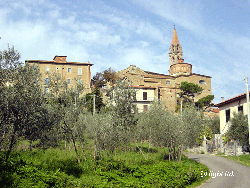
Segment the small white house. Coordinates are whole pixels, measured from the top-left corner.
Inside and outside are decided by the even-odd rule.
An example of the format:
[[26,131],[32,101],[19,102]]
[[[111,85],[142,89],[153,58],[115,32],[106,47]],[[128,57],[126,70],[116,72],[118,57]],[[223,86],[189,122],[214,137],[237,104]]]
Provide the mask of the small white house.
[[155,93],[155,89],[157,89],[153,87],[139,86],[131,86],[135,89],[136,93],[135,99],[134,101],[134,105],[135,103],[138,109],[138,112],[148,111],[150,104],[154,99]]
[[234,112],[238,113],[239,112],[243,112],[246,116],[247,114],[247,104],[246,93],[245,93],[229,99],[221,102],[214,106],[219,108],[220,122],[220,132],[221,134],[225,134],[228,130],[230,125],[230,118],[232,118]]

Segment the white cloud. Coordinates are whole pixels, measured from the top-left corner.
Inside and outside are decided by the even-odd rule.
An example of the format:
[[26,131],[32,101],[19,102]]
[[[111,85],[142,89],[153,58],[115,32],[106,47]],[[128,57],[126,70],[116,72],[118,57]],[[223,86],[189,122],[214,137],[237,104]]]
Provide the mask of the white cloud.
[[178,26],[182,26],[190,30],[194,30],[200,27],[201,25],[201,20],[202,18],[200,9],[203,7],[200,1],[195,1],[195,3],[193,2],[181,0],[176,1],[172,1],[158,0],[154,1],[146,0],[133,0],[132,3],[135,3],[143,7],[147,10],[164,18],[178,25]]

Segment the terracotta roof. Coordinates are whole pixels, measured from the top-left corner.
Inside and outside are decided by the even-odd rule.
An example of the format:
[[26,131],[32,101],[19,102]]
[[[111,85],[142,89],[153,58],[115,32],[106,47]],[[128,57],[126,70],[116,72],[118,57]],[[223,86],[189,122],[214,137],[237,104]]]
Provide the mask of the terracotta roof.
[[[148,71],[143,71],[149,74],[155,75],[164,76],[170,77],[172,76],[168,75],[157,73],[152,72]],[[145,74],[145,76],[146,76],[146,75]]]
[[209,78],[213,78],[210,76],[203,75],[199,74],[193,73],[189,75],[178,75],[175,77],[183,77],[181,76],[186,77],[188,77],[194,75],[205,77]]
[[149,89],[157,89],[155,87],[147,86],[133,86],[131,87],[136,88]]
[[218,113],[219,113],[219,109],[212,109],[211,112]]
[[30,63],[34,63],[49,64],[58,64],[63,65],[67,64],[70,65],[68,64],[73,65],[71,64],[76,65],[88,65],[92,66],[94,64],[88,63],[73,62],[57,62],[53,61],[39,60],[25,60],[25,62]]
[[172,39],[171,45],[175,45],[179,44],[179,39],[178,38],[176,29],[174,28]]
[[[246,97],[246,93],[242,94],[237,96],[224,101],[214,105],[216,107],[220,107],[230,103],[232,103],[239,100],[247,98]],[[249,93],[250,95],[250,92]]]

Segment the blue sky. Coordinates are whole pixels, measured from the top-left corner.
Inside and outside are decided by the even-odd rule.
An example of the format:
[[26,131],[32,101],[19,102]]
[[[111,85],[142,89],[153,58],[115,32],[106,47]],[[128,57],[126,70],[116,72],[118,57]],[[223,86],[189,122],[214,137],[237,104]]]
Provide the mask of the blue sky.
[[192,64],[194,73],[212,76],[212,92],[215,96],[214,104],[220,102],[222,96],[227,99],[246,92],[244,77],[250,77],[249,55],[250,49],[250,0],[239,1],[231,0],[172,0],[122,0],[118,1],[110,0],[103,1],[97,0],[90,1],[80,0],[73,1],[23,0],[16,1],[10,0],[0,0],[0,50],[7,49],[7,44],[13,45],[21,53],[22,61],[34,59],[39,60],[52,60],[55,55],[67,55],[67,61],[89,62],[94,64],[91,70],[93,75],[110,67],[117,71],[124,69],[133,64],[144,70],[161,73],[168,74],[169,66],[168,54],[173,32],[173,24],[176,27],[185,62]]

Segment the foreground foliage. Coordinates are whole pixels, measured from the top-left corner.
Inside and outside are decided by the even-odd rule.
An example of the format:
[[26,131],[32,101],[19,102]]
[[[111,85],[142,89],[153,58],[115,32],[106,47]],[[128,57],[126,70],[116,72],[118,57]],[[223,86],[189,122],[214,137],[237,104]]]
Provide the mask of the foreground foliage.
[[245,144],[248,145],[249,139],[249,132],[248,127],[247,116],[245,115],[242,112],[237,114],[235,113],[234,112],[233,117],[230,122],[231,124],[227,133],[228,138],[234,140],[239,140],[240,144],[241,145]]
[[57,149],[37,150],[32,153],[21,151],[12,153],[11,160],[5,163],[1,163],[0,168],[1,172],[0,183],[3,187],[186,187],[194,182],[203,180],[200,175],[200,171],[208,171],[208,168],[201,164],[183,157],[183,160],[179,162],[174,162],[163,159],[161,151],[159,153],[156,147],[155,152],[150,154],[149,160],[145,161],[136,151],[116,154],[118,155],[112,158],[106,157],[101,161],[99,160],[87,160],[78,164],[74,155],[73,151],[68,151]]

